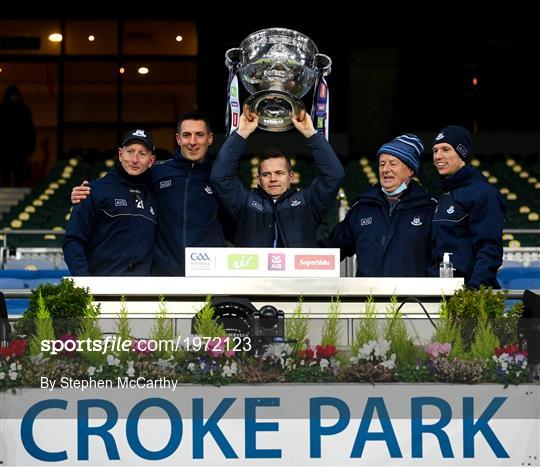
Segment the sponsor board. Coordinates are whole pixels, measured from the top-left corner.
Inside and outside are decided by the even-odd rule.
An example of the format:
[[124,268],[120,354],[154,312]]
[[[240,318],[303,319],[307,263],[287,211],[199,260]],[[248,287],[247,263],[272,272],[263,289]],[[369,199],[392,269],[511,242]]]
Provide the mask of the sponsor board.
[[339,249],[306,249],[284,248],[196,248],[188,247],[186,251],[186,276],[227,276],[260,277],[340,277],[340,264]]

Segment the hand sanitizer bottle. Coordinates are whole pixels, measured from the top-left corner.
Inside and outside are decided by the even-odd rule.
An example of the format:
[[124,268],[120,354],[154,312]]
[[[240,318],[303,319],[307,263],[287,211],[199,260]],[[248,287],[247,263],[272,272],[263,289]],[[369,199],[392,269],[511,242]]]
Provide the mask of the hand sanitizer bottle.
[[450,261],[450,257],[451,253],[444,252],[443,256],[443,260],[440,264],[439,267],[440,277],[443,278],[453,278],[453,265]]

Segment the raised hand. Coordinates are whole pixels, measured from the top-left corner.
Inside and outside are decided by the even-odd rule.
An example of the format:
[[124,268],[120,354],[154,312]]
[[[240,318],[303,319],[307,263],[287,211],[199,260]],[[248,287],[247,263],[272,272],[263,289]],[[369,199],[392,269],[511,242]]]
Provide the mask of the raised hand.
[[305,110],[301,110],[298,114],[293,116],[292,119],[293,124],[301,134],[302,133],[307,139],[317,133],[316,132],[311,117],[307,114]]
[[239,126],[237,132],[240,136],[246,139],[255,131],[258,126],[258,115],[250,111],[249,105],[244,104],[243,108],[243,112],[240,117]]

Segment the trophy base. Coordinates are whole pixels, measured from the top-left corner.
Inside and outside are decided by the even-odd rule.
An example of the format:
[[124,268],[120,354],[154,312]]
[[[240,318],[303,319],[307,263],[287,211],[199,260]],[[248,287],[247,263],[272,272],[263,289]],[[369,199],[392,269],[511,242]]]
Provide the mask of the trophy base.
[[264,130],[274,132],[282,132],[293,128],[292,117],[298,114],[301,110],[305,110],[305,106],[301,100],[292,94],[282,91],[276,90],[265,90],[252,94],[245,102],[250,106],[250,110],[259,116],[259,122],[258,127]]

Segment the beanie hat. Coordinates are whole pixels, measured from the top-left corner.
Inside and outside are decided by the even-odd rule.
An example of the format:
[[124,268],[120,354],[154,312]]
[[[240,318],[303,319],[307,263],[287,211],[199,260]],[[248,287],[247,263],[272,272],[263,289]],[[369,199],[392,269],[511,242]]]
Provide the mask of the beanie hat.
[[471,136],[468,130],[460,126],[451,125],[446,127],[440,131],[433,141],[433,145],[444,143],[450,144],[459,156],[462,159],[466,161],[472,152]]
[[377,162],[381,154],[388,154],[396,157],[399,159],[417,174],[419,169],[420,160],[424,147],[420,139],[416,135],[410,134],[404,134],[397,137],[391,141],[383,144],[377,153]]

